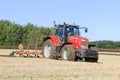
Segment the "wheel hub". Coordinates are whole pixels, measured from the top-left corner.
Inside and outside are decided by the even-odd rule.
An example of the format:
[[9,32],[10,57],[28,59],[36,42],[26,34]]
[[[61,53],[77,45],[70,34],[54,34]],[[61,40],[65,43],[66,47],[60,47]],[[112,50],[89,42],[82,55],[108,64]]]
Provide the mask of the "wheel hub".
[[52,46],[46,45],[44,49],[44,56],[45,58],[49,58],[50,57],[51,47]]
[[68,59],[68,54],[67,50],[64,50],[63,53],[63,59],[66,60]]

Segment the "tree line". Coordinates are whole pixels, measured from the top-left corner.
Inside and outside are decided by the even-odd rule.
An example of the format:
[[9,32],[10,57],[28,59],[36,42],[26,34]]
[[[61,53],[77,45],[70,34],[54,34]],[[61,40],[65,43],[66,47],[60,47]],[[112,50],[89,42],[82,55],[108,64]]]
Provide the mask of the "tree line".
[[40,48],[42,46],[43,40],[43,39],[45,36],[54,34],[54,29],[53,27],[49,28],[51,27],[36,26],[30,23],[27,23],[27,24],[23,26],[24,25],[16,24],[15,22],[11,22],[8,20],[0,20],[0,48],[17,48],[17,46],[21,43],[23,44],[25,48],[34,48],[36,46]]
[[116,41],[106,40],[100,40],[102,41],[97,41],[91,42],[89,43],[97,46],[95,47],[102,49],[100,48],[105,49],[120,49],[120,41]]
[[[33,49],[36,45],[39,48],[41,48],[43,43],[43,38],[44,38],[49,35],[53,35],[54,33],[54,28],[52,27],[46,27],[40,26],[36,26],[30,23],[28,23],[25,25],[16,24],[15,22],[11,22],[8,20],[0,20],[0,48],[17,48],[17,47],[21,42],[24,46],[24,48],[31,48]],[[90,42],[90,44],[92,44],[96,45],[97,48],[112,49],[119,49],[120,47],[120,41],[112,41],[108,40],[104,40],[102,41],[98,41]]]

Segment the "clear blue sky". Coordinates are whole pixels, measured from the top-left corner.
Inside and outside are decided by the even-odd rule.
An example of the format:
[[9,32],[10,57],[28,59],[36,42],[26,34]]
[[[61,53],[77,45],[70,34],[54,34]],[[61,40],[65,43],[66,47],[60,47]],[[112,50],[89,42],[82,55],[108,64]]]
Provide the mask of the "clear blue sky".
[[79,26],[84,26],[88,28],[88,33],[84,33],[82,30],[82,36],[88,37],[91,40],[89,41],[103,40],[107,40],[120,41],[120,35],[119,37],[120,31],[120,0],[0,0],[0,19],[7,20],[11,20],[9,21],[15,22],[19,24],[24,25],[28,23],[29,22],[35,25],[40,26],[50,27],[54,25],[53,24],[54,19],[57,23],[64,23],[62,22],[71,23],[75,23],[81,25]]

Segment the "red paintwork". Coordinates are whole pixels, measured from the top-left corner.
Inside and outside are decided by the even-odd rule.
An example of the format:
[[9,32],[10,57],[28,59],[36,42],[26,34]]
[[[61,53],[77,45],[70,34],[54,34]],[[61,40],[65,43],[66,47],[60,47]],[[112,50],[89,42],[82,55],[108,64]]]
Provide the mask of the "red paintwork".
[[[71,44],[75,47],[74,48],[82,49],[82,44],[81,40],[87,41],[88,43],[88,39],[84,37],[79,36],[71,35],[69,39],[69,43],[73,43]],[[60,46],[60,42],[57,36],[49,36],[45,39],[51,39],[54,43],[56,46]],[[86,46],[88,46],[87,44]]]
[[[88,39],[84,37],[79,36],[71,35],[69,41],[69,42],[73,44],[74,48],[77,48],[82,49],[82,44],[81,40],[87,41],[88,43]],[[87,44],[86,46],[88,46]]]
[[46,38],[49,38],[53,41],[56,46],[60,46],[60,42],[57,36],[49,36]]

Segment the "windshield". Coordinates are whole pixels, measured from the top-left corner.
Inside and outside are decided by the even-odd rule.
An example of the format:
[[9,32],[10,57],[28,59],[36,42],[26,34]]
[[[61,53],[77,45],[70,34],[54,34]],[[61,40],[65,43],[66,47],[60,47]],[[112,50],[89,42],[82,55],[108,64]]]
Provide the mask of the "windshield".
[[66,29],[67,35],[72,34],[78,36],[80,36],[79,28],[72,26],[68,26]]
[[[65,29],[65,36],[68,37],[71,35],[69,34],[77,35],[75,36],[80,36],[79,28],[75,26],[66,26]],[[64,32],[63,26],[60,26],[56,28],[55,33],[56,36],[61,37],[63,36],[63,30]]]

